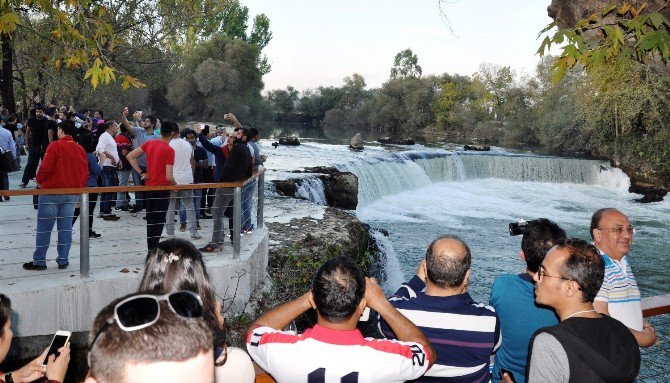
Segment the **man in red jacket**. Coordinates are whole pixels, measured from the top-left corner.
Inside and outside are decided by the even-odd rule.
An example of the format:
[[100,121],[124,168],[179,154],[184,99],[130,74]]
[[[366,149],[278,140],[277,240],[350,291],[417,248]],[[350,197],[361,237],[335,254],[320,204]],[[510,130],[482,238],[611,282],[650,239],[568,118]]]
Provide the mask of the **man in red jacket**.
[[[58,140],[51,143],[48,147],[42,163],[36,176],[36,180],[41,189],[70,188],[85,188],[88,177],[88,162],[84,149],[73,140],[72,135],[77,131],[73,121],[65,120],[60,123],[57,130]],[[72,221],[76,204],[78,200],[78,195],[43,195],[39,196],[36,236],[36,247],[33,257],[33,261],[23,264],[23,268],[29,270],[46,270],[46,255],[50,242],[52,230],[55,222],[57,224],[58,238],[58,256],[56,260],[59,269],[66,269],[69,263],[68,256],[72,239]]]

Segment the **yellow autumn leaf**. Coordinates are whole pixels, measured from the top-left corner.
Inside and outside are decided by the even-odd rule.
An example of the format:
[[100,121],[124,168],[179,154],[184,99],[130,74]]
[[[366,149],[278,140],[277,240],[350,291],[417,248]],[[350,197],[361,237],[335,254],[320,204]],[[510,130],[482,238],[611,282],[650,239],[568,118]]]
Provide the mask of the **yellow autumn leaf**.
[[0,16],[0,33],[9,34],[16,30],[18,24],[20,24],[20,18],[16,13],[12,12],[7,12]]

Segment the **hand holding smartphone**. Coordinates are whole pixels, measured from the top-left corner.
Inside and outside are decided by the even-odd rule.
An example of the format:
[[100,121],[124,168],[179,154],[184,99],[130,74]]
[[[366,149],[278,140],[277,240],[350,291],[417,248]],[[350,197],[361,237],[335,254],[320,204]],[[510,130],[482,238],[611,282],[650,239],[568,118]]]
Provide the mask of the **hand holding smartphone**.
[[57,357],[60,356],[60,352],[58,350],[65,346],[68,343],[71,336],[71,332],[67,331],[60,330],[56,332],[49,348],[46,356],[42,363],[42,367],[45,369],[48,363],[49,356],[54,355]]

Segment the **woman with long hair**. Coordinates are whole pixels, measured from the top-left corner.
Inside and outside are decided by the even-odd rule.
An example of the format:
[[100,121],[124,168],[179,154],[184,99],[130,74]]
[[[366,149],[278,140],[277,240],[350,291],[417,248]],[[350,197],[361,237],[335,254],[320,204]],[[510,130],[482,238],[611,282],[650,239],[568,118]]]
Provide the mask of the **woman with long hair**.
[[145,264],[145,271],[137,292],[161,292],[166,293],[174,291],[185,290],[197,293],[202,299],[204,311],[204,318],[212,331],[214,343],[214,352],[216,360],[216,382],[254,382],[255,374],[251,360],[244,350],[232,347],[227,347],[222,309],[222,302],[215,299],[214,291],[207,272],[201,253],[190,241],[174,238],[159,243],[155,248],[150,251]]

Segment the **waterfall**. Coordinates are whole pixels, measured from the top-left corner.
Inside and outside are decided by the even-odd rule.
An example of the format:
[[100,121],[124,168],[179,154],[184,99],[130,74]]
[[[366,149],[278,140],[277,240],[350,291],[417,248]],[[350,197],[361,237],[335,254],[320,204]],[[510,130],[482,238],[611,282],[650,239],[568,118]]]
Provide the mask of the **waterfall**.
[[296,193],[296,197],[312,201],[318,204],[323,205],[327,205],[327,202],[324,191],[324,186],[322,180],[319,178],[311,177],[309,178],[305,178],[299,181],[297,185]]
[[400,264],[392,245],[388,238],[382,233],[376,230],[371,230],[371,234],[380,252],[380,258],[376,267],[373,267],[378,278],[381,282],[384,289],[388,294],[392,294],[399,288],[401,284],[405,282],[403,274],[400,267]]

